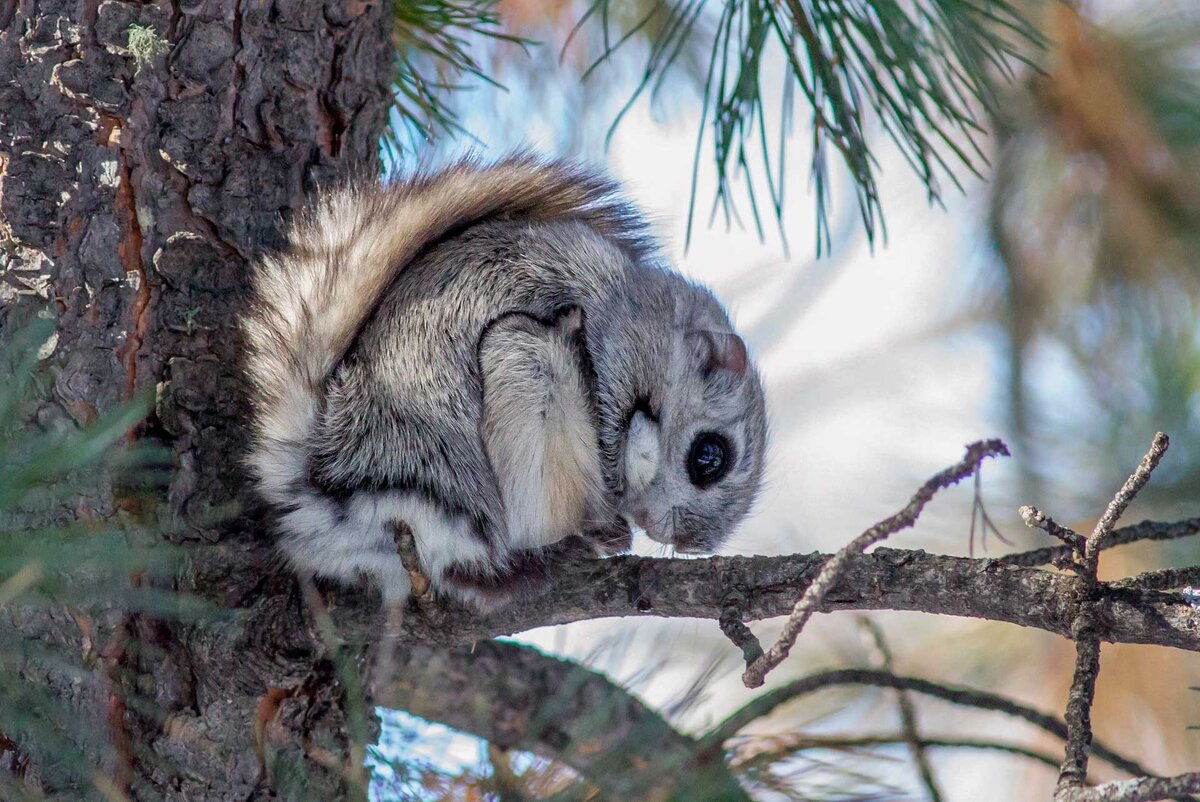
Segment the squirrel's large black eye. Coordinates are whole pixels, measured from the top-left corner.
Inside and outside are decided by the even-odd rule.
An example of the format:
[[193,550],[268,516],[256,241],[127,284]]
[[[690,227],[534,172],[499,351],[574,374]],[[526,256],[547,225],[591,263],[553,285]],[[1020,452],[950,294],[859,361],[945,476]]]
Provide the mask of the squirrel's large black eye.
[[720,481],[728,472],[731,462],[728,441],[720,434],[706,432],[698,435],[692,443],[687,458],[687,469],[690,482],[699,487],[705,487]]

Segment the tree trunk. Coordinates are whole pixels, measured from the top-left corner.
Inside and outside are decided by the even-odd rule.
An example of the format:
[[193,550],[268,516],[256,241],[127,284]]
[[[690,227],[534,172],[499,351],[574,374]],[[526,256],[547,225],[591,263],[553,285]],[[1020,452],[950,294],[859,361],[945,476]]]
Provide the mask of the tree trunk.
[[[88,421],[137,394],[155,392],[155,412],[136,435],[164,442],[175,456],[168,494],[171,511],[188,524],[167,537],[184,542],[193,556],[180,584],[225,607],[244,604],[281,571],[252,517],[214,529],[214,507],[247,500],[241,462],[246,411],[236,369],[241,350],[236,318],[252,258],[282,241],[285,221],[313,187],[353,174],[378,172],[378,140],[386,124],[392,63],[390,8],[373,0],[173,0],[147,4],[110,0],[0,0],[0,292],[0,326],[9,334],[31,310],[50,308],[58,320],[51,384],[37,412],[38,422]],[[115,752],[103,760],[111,792],[141,799],[240,800],[272,796],[264,766],[303,762],[296,744],[307,744],[307,797],[331,800],[342,793],[348,775],[312,763],[338,763],[350,755],[338,681],[314,675],[287,690],[269,690],[234,647],[195,649],[190,628],[134,617],[93,620],[90,640],[78,616],[24,613],[8,622],[28,637],[61,643],[71,653],[100,655],[110,680],[99,691],[61,682],[54,688],[87,720],[102,721]],[[121,489],[99,476],[76,502],[76,514],[105,518],[123,505]],[[153,701],[153,713],[125,703],[138,690]],[[62,789],[70,798],[96,794],[96,789]],[[25,776],[38,779],[36,760]],[[267,744],[284,743],[276,757]]]

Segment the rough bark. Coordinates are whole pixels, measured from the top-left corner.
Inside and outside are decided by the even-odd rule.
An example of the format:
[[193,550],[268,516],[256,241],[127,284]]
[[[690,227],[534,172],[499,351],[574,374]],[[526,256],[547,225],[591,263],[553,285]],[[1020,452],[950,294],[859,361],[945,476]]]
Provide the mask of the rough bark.
[[[281,242],[284,219],[314,185],[357,171],[374,171],[388,104],[390,14],[386,2],[329,0],[162,0],[148,4],[110,0],[2,0],[0,4],[0,327],[7,337],[27,315],[49,308],[58,322],[51,385],[36,413],[44,426],[82,424],[138,393],[155,394],[155,413],[137,434],[167,443],[175,460],[168,495],[171,511],[191,524],[170,536],[200,553],[211,546],[242,554],[261,574],[277,568],[255,531],[242,527],[210,528],[210,509],[243,498],[245,479],[239,466],[245,409],[235,369],[240,351],[235,321],[252,256]],[[90,637],[113,670],[111,687],[60,682],[52,687],[89,719],[106,722],[117,750],[107,767],[116,786],[140,797],[219,800],[252,798],[261,782],[250,723],[263,689],[230,685],[237,655],[191,652],[180,627],[100,616]],[[336,740],[340,714],[336,684],[316,688],[309,697],[293,696],[286,712],[311,741]],[[72,653],[88,654],[79,620],[58,610],[7,621],[29,638],[56,642]],[[64,516],[107,517],[125,501],[107,476],[93,476]],[[121,703],[127,668],[153,699],[156,715],[138,715]],[[131,25],[151,29],[166,49],[141,60],[129,51]]]
[[[567,561],[555,567],[553,583],[542,596],[502,610],[487,619],[443,605],[425,604],[410,612],[398,633],[401,640],[411,642],[460,644],[535,628],[593,618],[631,616],[693,617],[717,620],[732,602],[745,622],[785,615],[830,556],[812,554],[771,557],[717,557],[685,560],[632,557]],[[1079,580],[1070,574],[1008,566],[1000,560],[962,558],[908,550],[882,549],[855,559],[827,596],[820,610],[903,610],[1001,621],[1070,637],[1079,602],[1074,591]],[[1104,587],[1099,591],[1097,628],[1102,641],[1155,644],[1200,651],[1200,613],[1183,594]],[[388,628],[374,603],[346,592],[331,612],[341,638],[358,643],[374,641]]]

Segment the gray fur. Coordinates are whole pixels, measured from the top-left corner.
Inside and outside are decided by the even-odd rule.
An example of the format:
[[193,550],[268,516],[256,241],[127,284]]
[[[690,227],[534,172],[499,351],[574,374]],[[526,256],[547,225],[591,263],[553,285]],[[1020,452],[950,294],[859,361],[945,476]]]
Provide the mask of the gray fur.
[[587,374],[582,310],[573,306],[550,325],[522,313],[508,314],[489,324],[480,342],[479,359],[483,384],[483,416],[480,428],[486,454],[499,482],[510,544],[518,548],[540,548],[579,532],[598,530],[617,519],[604,479],[592,392]]
[[[615,197],[611,184],[572,166],[517,157],[486,168],[466,161],[444,172],[381,187],[354,188],[329,195],[292,228],[290,251],[262,262],[256,277],[256,303],[244,322],[251,348],[246,369],[257,390],[252,461],[263,496],[280,509],[281,547],[297,569],[350,581],[362,573],[375,581],[391,601],[408,595],[408,578],[391,541],[391,521],[402,520],[412,527],[423,570],[438,588],[482,605],[508,594],[509,578],[533,563],[524,547],[545,537],[511,532],[500,486],[512,487],[511,476],[497,477],[481,427],[486,414],[480,344],[490,324],[514,312],[545,323],[541,332],[529,328],[526,346],[557,365],[558,389],[587,388],[590,427],[574,414],[568,437],[595,440],[606,501],[588,503],[586,514],[642,519],[651,536],[689,552],[714,550],[749,509],[761,480],[766,431],[761,384],[752,364],[714,357],[714,349],[737,339],[723,310],[708,291],[661,267],[636,215]],[[690,442],[698,431],[720,431],[734,447],[735,463],[726,480],[702,490],[689,484],[685,463]],[[575,377],[568,374],[561,330],[554,324],[568,308],[578,309],[583,322]],[[626,459],[630,423],[636,427],[640,455],[658,450],[658,460]],[[489,381],[502,392],[507,370],[498,370]],[[631,486],[629,467],[641,465]],[[575,389],[556,397],[578,399]]]

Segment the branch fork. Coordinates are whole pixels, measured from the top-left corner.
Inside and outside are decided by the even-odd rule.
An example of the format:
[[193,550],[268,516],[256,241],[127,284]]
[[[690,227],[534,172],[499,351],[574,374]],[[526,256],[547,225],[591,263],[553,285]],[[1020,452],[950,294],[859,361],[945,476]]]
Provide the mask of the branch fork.
[[[1074,590],[1076,613],[1069,632],[1076,645],[1076,662],[1065,714],[1066,745],[1054,802],[1146,802],[1160,798],[1192,799],[1188,794],[1200,791],[1200,772],[1166,778],[1147,776],[1090,787],[1086,784],[1088,759],[1093,746],[1091,711],[1100,664],[1100,643],[1103,632],[1099,622],[1104,588],[1096,576],[1100,551],[1132,536],[1128,533],[1116,534],[1115,527],[1123,513],[1147,483],[1169,446],[1167,435],[1158,432],[1146,456],[1109,503],[1091,533],[1086,536],[1061,525],[1036,507],[1025,505],[1018,510],[1023,522],[1063,542],[1065,550],[1041,550],[1013,556],[1011,564],[1030,566],[1052,561],[1057,567],[1070,567],[1079,575]],[[742,650],[748,664],[742,679],[749,688],[762,686],[767,673],[784,661],[806,623],[823,606],[828,592],[862,552],[896,532],[914,525],[925,505],[940,490],[978,473],[984,459],[1010,453],[999,439],[972,443],[961,461],[928,480],[901,511],[869,528],[826,561],[813,581],[796,602],[776,643],[764,652],[741,618],[739,605],[730,603],[720,615],[721,630]],[[1200,579],[1200,569],[1166,569],[1112,584],[1112,590],[1134,589],[1150,592],[1167,587],[1180,587],[1184,580]],[[923,755],[910,717],[906,724],[905,738],[918,755]],[[1154,537],[1158,526],[1147,523],[1129,529],[1148,530],[1136,537]],[[922,772],[927,785],[933,789],[931,774]],[[1184,534],[1194,533],[1198,527],[1186,525]]]
[[1007,447],[999,438],[969,444],[962,460],[932,477],[917,491],[906,506],[896,514],[872,526],[829,559],[793,608],[776,643],[762,655],[749,662],[743,676],[743,681],[747,688],[761,687],[767,673],[779,665],[786,658],[804,626],[814,613],[821,608],[826,595],[856,556],[895,533],[914,525],[926,505],[937,492],[976,474],[985,458],[1010,455]]
[[1076,644],[1076,658],[1073,679],[1068,695],[1065,717],[1067,732],[1065,755],[1054,796],[1055,802],[1147,802],[1163,798],[1192,799],[1187,793],[1200,791],[1200,772],[1169,778],[1145,776],[1126,781],[1090,787],[1086,785],[1088,764],[1093,740],[1091,712],[1100,667],[1099,600],[1098,561],[1100,552],[1107,544],[1120,517],[1148,481],[1169,446],[1169,438],[1159,431],[1139,465],[1113,497],[1090,535],[1080,543],[1078,534],[1064,529],[1032,507],[1022,507],[1021,514],[1026,523],[1067,541],[1075,554],[1075,567],[1080,574],[1078,590],[1079,608],[1071,631]]

